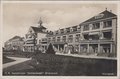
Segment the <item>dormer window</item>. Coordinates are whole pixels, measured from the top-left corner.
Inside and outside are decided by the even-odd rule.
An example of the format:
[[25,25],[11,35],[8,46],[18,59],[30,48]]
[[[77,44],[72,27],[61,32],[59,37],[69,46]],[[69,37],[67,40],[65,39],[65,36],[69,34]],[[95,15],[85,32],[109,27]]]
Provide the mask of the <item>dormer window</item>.
[[105,14],[100,14],[96,16],[95,15],[95,19],[98,19],[103,17],[104,15]]
[[70,28],[66,28],[66,32],[69,33],[70,32]]
[[71,27],[73,28],[73,32],[77,31],[77,26],[73,26],[75,27]]
[[60,29],[61,34],[63,34],[64,33],[64,29]]

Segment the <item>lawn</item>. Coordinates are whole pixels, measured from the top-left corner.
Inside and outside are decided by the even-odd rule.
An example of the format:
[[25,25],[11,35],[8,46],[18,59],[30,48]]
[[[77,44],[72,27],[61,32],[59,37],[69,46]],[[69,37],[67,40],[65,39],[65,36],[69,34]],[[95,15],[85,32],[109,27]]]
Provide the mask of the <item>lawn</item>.
[[34,62],[30,64],[36,69],[36,70],[42,72],[40,71],[45,72],[55,72],[59,73],[56,75],[67,76],[113,76],[117,75],[117,60],[106,59],[102,59],[88,58],[73,57],[71,56],[65,56],[50,54],[38,54],[40,55],[36,55],[34,58]]
[[8,58],[5,56],[3,56],[3,64],[15,61],[15,60]]
[[[86,58],[74,57],[70,56],[66,56],[50,54],[39,54],[35,56],[34,55],[33,59],[22,63],[17,64],[13,66],[7,68],[3,70],[3,74],[5,75],[9,75],[4,73],[9,72],[23,72],[26,74],[21,74],[23,75],[36,75],[36,76],[40,75],[41,77],[41,75],[54,76],[116,76],[117,74],[117,60],[105,59]],[[43,73],[41,74],[34,74],[35,73],[37,72],[39,73]],[[27,73],[31,73],[32,72],[33,74],[27,74]],[[20,74],[16,74],[19,75],[20,75]]]

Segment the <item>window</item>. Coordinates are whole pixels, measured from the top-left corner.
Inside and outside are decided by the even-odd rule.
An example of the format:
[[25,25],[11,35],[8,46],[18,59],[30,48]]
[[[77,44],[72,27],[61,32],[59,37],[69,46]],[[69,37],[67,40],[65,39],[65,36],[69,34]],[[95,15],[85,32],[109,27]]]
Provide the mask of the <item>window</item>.
[[32,38],[32,34],[30,34],[26,36],[29,38]]
[[73,32],[77,31],[77,26],[74,26],[73,28]]
[[28,35],[26,33],[26,38],[28,38]]
[[99,29],[100,27],[100,23],[94,23],[92,29]]
[[104,24],[103,28],[104,26],[104,28],[108,27],[112,27],[112,20],[108,20],[110,21],[105,21]]
[[66,36],[63,36],[63,42],[66,42]]
[[69,33],[70,32],[70,28],[66,28],[66,32]]
[[41,42],[41,40],[39,40],[39,45]]
[[89,40],[89,35],[87,34],[85,34],[83,35],[85,40]]
[[112,39],[112,32],[111,31],[109,32],[103,32],[104,39]]
[[64,29],[60,29],[62,35],[64,33]]
[[89,25],[84,25],[83,31],[89,30]]
[[52,41],[55,42],[55,37],[53,37]]
[[43,38],[42,41],[47,41],[47,39],[45,38]]
[[80,31],[81,27],[79,25],[77,29],[78,30]]
[[51,40],[51,38],[48,38],[48,42],[52,41]]
[[95,34],[96,35],[91,35],[90,34],[89,39],[94,40],[99,40],[99,35]]
[[86,53],[88,48],[87,44],[82,44],[80,47],[80,52]]
[[60,42],[60,37],[57,37],[57,42]]
[[98,19],[103,17],[105,15],[103,14],[97,14],[99,15],[95,16],[95,19]]
[[75,53],[78,53],[79,51],[79,45],[75,45],[74,49]]
[[69,35],[68,40],[68,42],[73,42],[73,35]]
[[110,44],[102,44],[100,45],[102,48],[101,52],[106,53],[110,53],[111,52],[110,49],[111,49]]
[[58,34],[58,31],[56,31],[56,34]]
[[80,38],[80,34],[76,34],[76,40],[74,41],[79,42]]
[[53,35],[53,32],[51,31],[48,33],[51,35]]

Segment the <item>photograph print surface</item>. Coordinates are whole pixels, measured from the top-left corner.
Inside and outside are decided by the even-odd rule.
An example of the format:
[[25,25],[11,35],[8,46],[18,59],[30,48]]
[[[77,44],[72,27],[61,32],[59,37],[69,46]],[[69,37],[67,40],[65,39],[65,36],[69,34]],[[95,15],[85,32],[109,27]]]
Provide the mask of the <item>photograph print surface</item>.
[[3,73],[2,71],[3,76],[117,76],[117,17],[118,15],[117,4],[113,3],[86,3],[88,4],[80,3],[4,3],[3,6],[3,42],[2,40],[3,45],[2,50],[3,48],[2,54],[3,62],[2,66]]

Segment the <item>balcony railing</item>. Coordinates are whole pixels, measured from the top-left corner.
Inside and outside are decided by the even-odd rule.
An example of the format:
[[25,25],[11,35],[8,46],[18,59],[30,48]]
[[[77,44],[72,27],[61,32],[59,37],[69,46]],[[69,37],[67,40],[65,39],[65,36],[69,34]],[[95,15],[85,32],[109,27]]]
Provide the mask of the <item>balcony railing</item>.
[[113,40],[102,39],[100,40],[81,40],[78,42],[82,42],[80,43],[85,42],[90,42],[88,43],[93,42],[93,43],[100,42],[112,42]]
[[65,39],[63,39],[62,42],[67,42],[67,40]]
[[42,42],[47,42],[47,39],[42,39],[41,43]]
[[113,26],[111,26],[103,26],[103,28],[109,28]]

